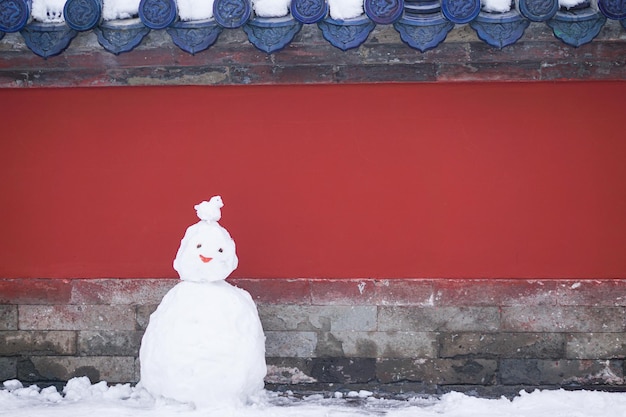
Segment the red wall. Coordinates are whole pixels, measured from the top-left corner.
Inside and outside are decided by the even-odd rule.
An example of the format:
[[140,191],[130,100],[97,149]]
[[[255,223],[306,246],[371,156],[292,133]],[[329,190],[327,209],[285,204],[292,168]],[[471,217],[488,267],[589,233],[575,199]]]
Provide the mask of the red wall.
[[0,90],[0,277],[174,277],[171,263],[185,228],[196,220],[193,205],[218,193],[225,199],[222,222],[237,242],[240,265],[234,277],[626,277],[626,82],[615,83],[445,84],[308,86],[113,88]]

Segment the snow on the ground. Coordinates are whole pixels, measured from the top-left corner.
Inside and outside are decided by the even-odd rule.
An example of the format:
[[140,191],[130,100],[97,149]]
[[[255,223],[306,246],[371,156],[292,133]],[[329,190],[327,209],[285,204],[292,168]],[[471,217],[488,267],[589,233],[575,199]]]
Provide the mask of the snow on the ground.
[[481,399],[454,392],[439,397],[419,398],[404,401],[375,398],[368,392],[337,393],[330,399],[318,394],[302,398],[267,391],[251,405],[240,407],[210,407],[196,410],[188,405],[162,399],[154,399],[143,389],[126,384],[108,386],[104,381],[92,385],[87,377],[71,379],[60,393],[53,387],[42,389],[35,386],[24,386],[17,380],[6,381],[0,391],[0,416],[23,417],[346,417],[373,416],[396,417],[626,417],[626,393],[614,393],[595,391],[537,391],[530,393],[522,392],[512,400],[505,399]]

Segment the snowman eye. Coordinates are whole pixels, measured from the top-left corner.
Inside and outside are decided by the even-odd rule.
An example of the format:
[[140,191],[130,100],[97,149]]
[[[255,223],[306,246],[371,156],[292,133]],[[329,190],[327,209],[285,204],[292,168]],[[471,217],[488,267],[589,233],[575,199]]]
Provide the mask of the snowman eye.
[[220,248],[219,247],[218,252],[222,253],[224,251],[222,250],[224,249]]
[[197,244],[196,248],[197,246],[197,248],[201,248],[202,245],[201,244]]

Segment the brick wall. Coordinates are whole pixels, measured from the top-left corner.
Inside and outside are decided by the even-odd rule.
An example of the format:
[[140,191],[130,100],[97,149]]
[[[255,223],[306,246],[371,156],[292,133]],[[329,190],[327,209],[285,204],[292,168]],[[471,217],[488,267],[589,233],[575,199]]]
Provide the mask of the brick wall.
[[[268,387],[275,389],[310,390],[367,388],[392,393],[407,392],[474,391],[486,396],[513,393],[524,387],[600,387],[604,389],[624,389],[624,359],[626,355],[626,280],[486,280],[396,279],[391,280],[237,279],[233,283],[248,290],[256,301],[267,338]],[[92,280],[0,279],[0,380],[15,378],[32,383],[58,383],[75,376],[88,375],[93,381],[132,382],[139,380],[138,349],[151,312],[177,280],[132,279],[128,280],[104,279]]]

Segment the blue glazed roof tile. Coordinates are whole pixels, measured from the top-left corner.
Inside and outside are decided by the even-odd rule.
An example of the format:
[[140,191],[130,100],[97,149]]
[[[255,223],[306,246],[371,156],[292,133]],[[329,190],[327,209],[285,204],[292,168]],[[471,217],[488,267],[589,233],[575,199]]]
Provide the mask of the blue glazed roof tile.
[[[292,42],[299,30],[299,25],[316,23],[324,38],[333,46],[343,51],[358,47],[365,42],[376,25],[389,25],[397,31],[407,47],[423,52],[437,47],[452,28],[469,23],[482,41],[495,48],[504,48],[520,40],[526,27],[532,22],[539,22],[552,30],[555,41],[561,41],[575,48],[590,42],[599,35],[607,19],[619,20],[624,28],[626,19],[626,2],[615,0],[599,0],[599,8],[593,5],[577,9],[558,9],[556,0],[520,0],[518,8],[506,13],[489,13],[480,10],[480,0],[398,0],[390,3],[373,0],[366,0],[364,13],[361,17],[345,20],[332,19],[327,15],[320,20],[317,14],[306,15],[306,9],[296,0],[292,0],[292,8],[297,11],[294,17],[255,18],[249,0],[216,0],[214,7],[215,18],[210,21],[188,21],[183,24],[177,18],[174,0],[141,0],[138,20],[102,21],[102,0],[67,0],[65,23],[44,23],[33,21],[30,15],[32,0],[0,0],[0,39],[7,33],[19,31],[26,41],[28,48],[37,55],[47,57],[62,53],[78,31],[94,31],[98,37],[99,45],[115,55],[137,48],[151,30],[167,29],[173,43],[184,51],[193,54],[210,47],[220,35],[221,29],[235,29],[245,31],[251,44],[267,54],[278,52]],[[328,8],[318,8],[326,13]],[[286,21],[293,22],[286,26]]]

